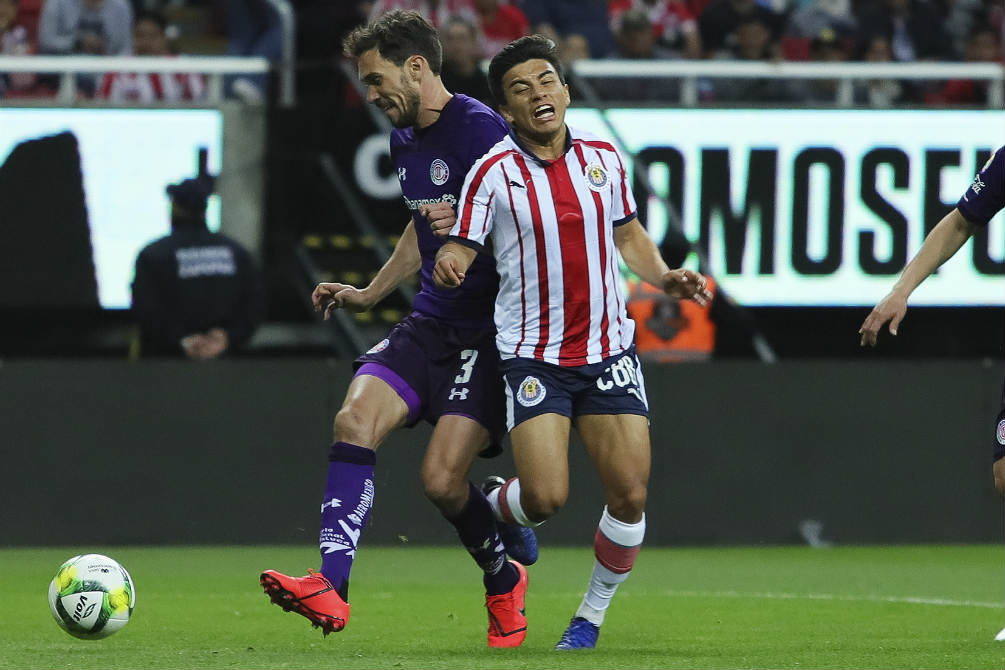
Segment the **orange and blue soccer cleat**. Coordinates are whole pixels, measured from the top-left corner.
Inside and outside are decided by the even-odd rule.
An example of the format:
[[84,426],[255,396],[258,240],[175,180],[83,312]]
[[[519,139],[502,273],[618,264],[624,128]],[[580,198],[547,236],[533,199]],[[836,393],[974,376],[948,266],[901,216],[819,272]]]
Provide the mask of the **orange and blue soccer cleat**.
[[271,570],[264,571],[260,577],[262,587],[273,603],[279,606],[285,611],[293,611],[307,618],[314,627],[320,627],[324,635],[343,630],[348,620],[351,606],[343,600],[327,578],[311,569],[308,575],[303,577],[293,577]]
[[525,611],[525,599],[528,583],[528,575],[523,565],[516,561],[508,561],[517,569],[519,576],[518,581],[511,591],[496,595],[486,595],[486,607],[488,611],[488,646],[500,648],[521,646],[526,636],[527,622]]

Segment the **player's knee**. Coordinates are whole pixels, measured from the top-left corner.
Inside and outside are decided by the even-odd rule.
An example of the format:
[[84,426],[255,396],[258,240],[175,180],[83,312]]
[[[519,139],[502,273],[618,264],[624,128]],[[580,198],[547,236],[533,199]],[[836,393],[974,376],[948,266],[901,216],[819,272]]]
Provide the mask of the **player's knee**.
[[629,520],[641,518],[644,511],[647,499],[647,487],[643,485],[637,485],[625,489],[608,493],[608,511],[615,518],[621,520]]
[[523,489],[521,497],[521,505],[527,518],[534,522],[541,522],[555,515],[565,504],[567,497],[567,491],[552,489],[541,491],[530,491]]
[[372,447],[377,441],[375,433],[375,422],[358,402],[348,402],[336,413],[334,420],[334,432],[335,440],[363,446]]
[[443,513],[448,516],[453,516],[460,513],[467,502],[469,491],[467,479],[463,477],[458,477],[453,473],[447,470],[424,468],[422,472],[422,483],[425,496]]

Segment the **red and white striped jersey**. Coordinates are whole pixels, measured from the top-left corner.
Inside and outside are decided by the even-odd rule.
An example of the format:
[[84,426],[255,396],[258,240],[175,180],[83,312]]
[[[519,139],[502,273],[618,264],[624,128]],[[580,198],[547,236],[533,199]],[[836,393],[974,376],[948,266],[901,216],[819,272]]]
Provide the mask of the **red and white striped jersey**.
[[207,86],[203,75],[196,73],[142,73],[117,72],[104,74],[95,97],[115,102],[133,102],[150,103],[160,101],[166,102],[199,101],[205,97]]
[[498,350],[503,358],[530,358],[564,366],[577,366],[595,363],[626,350],[633,343],[634,323],[628,316],[619,276],[619,255],[613,241],[613,227],[632,221],[637,209],[625,170],[624,160],[612,144],[591,134],[568,127],[566,153],[554,161],[541,161],[522,145],[512,133],[498,143],[470,169],[462,190],[457,219],[450,235],[468,245],[484,245],[490,237],[501,284],[495,305]]

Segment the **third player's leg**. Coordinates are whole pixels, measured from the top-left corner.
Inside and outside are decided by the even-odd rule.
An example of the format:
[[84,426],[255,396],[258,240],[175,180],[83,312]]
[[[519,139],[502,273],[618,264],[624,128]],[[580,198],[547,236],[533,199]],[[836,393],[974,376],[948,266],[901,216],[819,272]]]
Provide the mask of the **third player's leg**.
[[408,415],[408,407],[399,394],[386,382],[378,377],[363,373],[353,379],[347,391],[343,404],[334,419],[334,441],[348,443],[373,450],[379,446],[391,431],[403,425]]
[[603,485],[609,512],[615,519],[627,523],[635,523],[642,519],[647,496],[647,489],[651,465],[650,439],[647,418],[636,414],[581,415],[576,419],[577,429],[582,437]]

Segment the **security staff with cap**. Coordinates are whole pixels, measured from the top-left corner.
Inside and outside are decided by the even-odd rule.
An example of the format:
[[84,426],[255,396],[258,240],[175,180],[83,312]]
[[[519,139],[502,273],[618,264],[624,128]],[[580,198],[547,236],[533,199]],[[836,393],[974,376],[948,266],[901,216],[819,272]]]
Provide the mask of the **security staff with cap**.
[[201,176],[168,186],[166,190],[171,202],[171,233],[147,245],[136,258],[132,302],[132,308],[140,330],[140,355],[145,356],[184,356],[194,360],[207,360],[226,355],[242,348],[249,340],[260,319],[262,300],[261,280],[249,254],[238,242],[222,234],[210,232],[207,227],[205,215],[208,198],[213,188],[212,177]]

